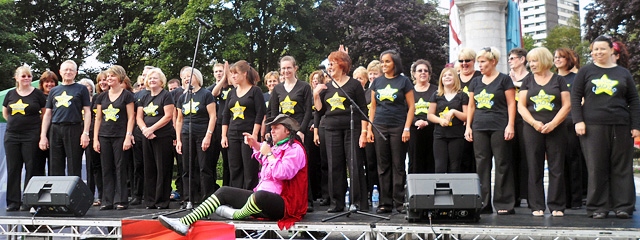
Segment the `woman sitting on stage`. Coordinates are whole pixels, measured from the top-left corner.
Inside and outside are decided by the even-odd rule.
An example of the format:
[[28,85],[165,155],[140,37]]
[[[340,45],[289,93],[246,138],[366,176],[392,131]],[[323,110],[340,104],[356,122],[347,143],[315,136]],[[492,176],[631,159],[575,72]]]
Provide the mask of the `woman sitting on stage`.
[[281,229],[290,227],[297,221],[301,220],[307,209],[307,177],[306,154],[303,146],[296,133],[299,129],[299,125],[296,120],[284,114],[280,114],[267,123],[271,128],[272,143],[258,143],[253,135],[249,133],[243,133],[247,143],[253,150],[253,156],[262,166],[260,174],[260,181],[253,191],[225,186],[219,189],[189,214],[179,219],[173,219],[162,216],[158,217],[162,225],[182,235],[186,235],[190,225],[199,219],[207,216],[214,212],[226,218],[241,219],[251,216],[278,220],[278,224]]

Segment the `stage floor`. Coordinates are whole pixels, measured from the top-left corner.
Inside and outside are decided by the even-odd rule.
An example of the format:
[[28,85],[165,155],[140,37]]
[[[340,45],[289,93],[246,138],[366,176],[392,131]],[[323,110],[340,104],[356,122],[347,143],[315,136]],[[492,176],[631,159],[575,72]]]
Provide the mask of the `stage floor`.
[[[341,217],[325,222],[320,221],[335,214],[326,212],[327,207],[321,207],[316,204],[315,211],[307,214],[303,220],[294,227],[294,231],[313,231],[333,233],[335,237],[342,239],[357,239],[364,235],[357,232],[377,231],[389,233],[417,233],[428,234],[432,232],[465,235],[475,238],[484,234],[488,236],[535,236],[562,236],[570,238],[584,236],[593,236],[593,238],[640,238],[640,214],[637,210],[630,219],[617,219],[612,212],[607,219],[600,220],[588,218],[584,209],[574,210],[565,210],[565,217],[553,217],[547,212],[544,217],[533,217],[530,211],[523,202],[523,207],[516,208],[516,214],[510,215],[483,214],[477,223],[442,222],[434,222],[432,229],[428,222],[418,223],[410,223],[405,220],[405,215],[395,213],[384,215],[391,220],[384,220],[364,215],[356,214]],[[179,217],[185,215],[187,211],[179,211],[177,202],[172,202],[171,209],[157,210],[146,210],[142,205],[132,206],[126,210],[115,210],[101,211],[96,207],[91,207],[84,217],[34,217],[27,211],[7,212],[0,210],[0,229],[3,235],[13,235],[11,225],[44,225],[79,226],[78,232],[96,233],[96,229],[85,230],[91,226],[104,227],[112,226],[104,232],[112,231],[112,236],[122,236],[121,232],[112,230],[118,228],[118,224],[122,219],[135,220],[147,220],[154,219],[161,215],[166,215],[170,217]],[[260,221],[256,220],[232,221],[221,218],[214,214],[209,216],[209,220],[216,221],[232,222],[237,229],[249,234],[262,230],[278,230],[274,221]],[[56,236],[55,226],[52,231],[49,236]],[[321,238],[334,239],[326,236]],[[640,209],[640,204],[635,207]]]

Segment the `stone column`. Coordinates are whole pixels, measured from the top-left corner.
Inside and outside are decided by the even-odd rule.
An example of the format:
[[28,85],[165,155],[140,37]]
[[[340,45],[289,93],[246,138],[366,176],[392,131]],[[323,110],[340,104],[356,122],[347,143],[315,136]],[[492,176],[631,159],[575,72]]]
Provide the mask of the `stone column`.
[[460,18],[462,32],[458,34],[461,39],[463,47],[467,47],[477,51],[488,46],[496,47],[500,52],[500,58],[496,69],[501,72],[507,74],[509,73],[507,60],[506,45],[506,8],[509,0],[456,0],[455,3],[458,7],[460,12]]

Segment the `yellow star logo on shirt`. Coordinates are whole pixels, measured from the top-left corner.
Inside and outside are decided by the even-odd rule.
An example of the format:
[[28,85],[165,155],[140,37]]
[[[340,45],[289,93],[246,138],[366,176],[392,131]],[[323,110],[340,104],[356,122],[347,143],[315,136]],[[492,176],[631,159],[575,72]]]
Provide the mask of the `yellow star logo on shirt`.
[[56,101],[56,107],[58,107],[63,106],[68,108],[71,104],[70,100],[73,99],[73,96],[71,96],[67,95],[66,91],[63,91],[61,95],[53,97]]
[[534,106],[534,110],[538,112],[544,109],[548,110],[549,111],[553,111],[554,104],[552,102],[555,98],[555,96],[546,94],[544,90],[540,90],[540,92],[535,96],[530,97],[531,100],[535,103]]
[[183,113],[184,115],[195,114],[199,109],[199,107],[198,107],[200,103],[198,102],[194,102],[192,98],[189,103],[187,103],[183,104]]
[[618,90],[614,87],[618,84],[618,80],[610,80],[606,74],[605,74],[599,79],[595,79],[591,81],[594,85],[597,85],[591,90],[596,94],[598,94],[605,93],[611,96],[615,92]]
[[105,116],[105,122],[110,120],[115,121],[119,118],[118,114],[120,110],[121,109],[115,108],[113,108],[112,104],[110,104],[107,109],[103,110],[102,111]]
[[288,95],[280,104],[281,112],[285,114],[288,113],[295,114],[294,107],[297,103],[297,101],[291,101]]
[[11,115],[16,115],[14,114],[20,113],[23,115],[27,114],[26,113],[25,110],[29,105],[30,104],[23,103],[22,99],[19,99],[16,103],[10,104],[9,103],[9,107],[13,110],[12,111]]
[[231,90],[231,88],[228,88],[225,92],[223,89],[221,97],[223,100],[226,100],[228,95]]
[[230,109],[233,114],[233,120],[234,120],[238,118],[245,119],[244,116],[244,110],[247,108],[244,106],[239,105],[239,101],[236,101],[235,105],[232,107]]
[[157,116],[158,113],[157,110],[159,106],[154,104],[153,102],[150,102],[148,106],[143,108],[144,113],[148,116]]
[[423,98],[420,98],[415,104],[415,114],[413,115],[428,114],[429,102],[424,101]]
[[469,93],[468,86],[465,86],[462,90],[462,92],[468,95]]
[[394,94],[398,92],[398,89],[391,88],[390,84],[389,84],[383,89],[378,89],[378,95],[377,97],[379,101],[381,101],[388,100],[393,102],[397,96]]
[[516,87],[515,100],[517,103],[519,100],[519,94],[520,88]]
[[[449,111],[448,105],[443,111],[439,113],[439,117],[443,119],[445,119],[445,117],[444,116],[449,113],[450,109]],[[449,121],[449,122],[448,126],[452,126],[452,121]]]
[[486,89],[483,89],[481,93],[475,96],[474,97],[474,98],[476,102],[477,108],[484,108],[491,109],[493,105],[493,101],[492,100],[494,96],[494,94],[490,94],[486,93]]
[[336,109],[339,109],[346,110],[344,105],[343,102],[347,99],[344,97],[340,97],[337,92],[332,96],[333,97],[326,99],[327,103],[329,103],[331,107],[330,111],[332,111]]

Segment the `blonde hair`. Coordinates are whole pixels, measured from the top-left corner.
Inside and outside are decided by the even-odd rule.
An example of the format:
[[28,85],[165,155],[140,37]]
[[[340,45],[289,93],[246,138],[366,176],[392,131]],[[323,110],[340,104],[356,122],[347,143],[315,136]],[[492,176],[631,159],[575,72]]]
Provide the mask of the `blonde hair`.
[[151,74],[156,73],[160,76],[159,77],[161,84],[161,88],[164,88],[166,84],[167,80],[166,76],[165,75],[160,68],[153,68],[149,70],[145,79],[144,78],[145,87],[148,88],[148,80]]
[[450,67],[445,67],[441,72],[438,85],[437,94],[439,96],[443,96],[445,91],[444,89],[443,78],[445,73],[447,72],[451,72],[452,76],[453,74],[454,82],[453,87],[453,91],[456,92],[460,91],[461,87],[461,82],[455,69]]
[[472,49],[468,48],[464,48],[462,49],[461,49],[458,56],[458,60],[463,60],[470,59],[475,61],[476,57],[476,52]]
[[552,54],[547,48],[543,47],[536,47],[527,53],[526,57],[527,61],[531,62],[533,60],[537,60],[539,64],[540,67],[545,70],[548,70],[552,68],[554,64],[553,61],[554,59]]
[[486,47],[482,49],[477,53],[477,55],[476,60],[480,58],[480,57],[484,57],[489,60],[495,60],[496,65],[499,62],[500,54],[499,50],[497,48],[493,47]]
[[[16,81],[16,87],[18,87],[19,86],[18,81],[19,75],[26,73],[27,73],[33,77],[32,74],[30,67],[26,66],[19,66],[15,71],[14,77]],[[32,79],[33,81],[33,78]]]
[[377,71],[378,72],[382,74],[381,63],[379,60],[374,60],[370,62],[367,67],[367,72]]
[[[198,83],[201,88],[203,85],[203,76],[201,72],[198,69],[189,67],[184,67],[181,72],[181,73],[185,72],[189,74],[191,74],[192,69],[193,71],[193,77]],[[166,83],[166,79],[165,77],[165,81]]]
[[357,79],[358,76],[364,74],[365,78],[368,82],[367,72],[367,68],[366,70],[363,66],[359,66],[359,67],[355,69],[352,75],[354,76],[352,77]]
[[127,76],[126,72],[122,66],[118,65],[114,65],[105,71],[105,74],[109,75],[110,74],[116,75],[118,78],[120,83],[125,83],[126,85],[126,87],[124,87],[128,90],[132,90],[131,87],[131,81],[129,77]]

